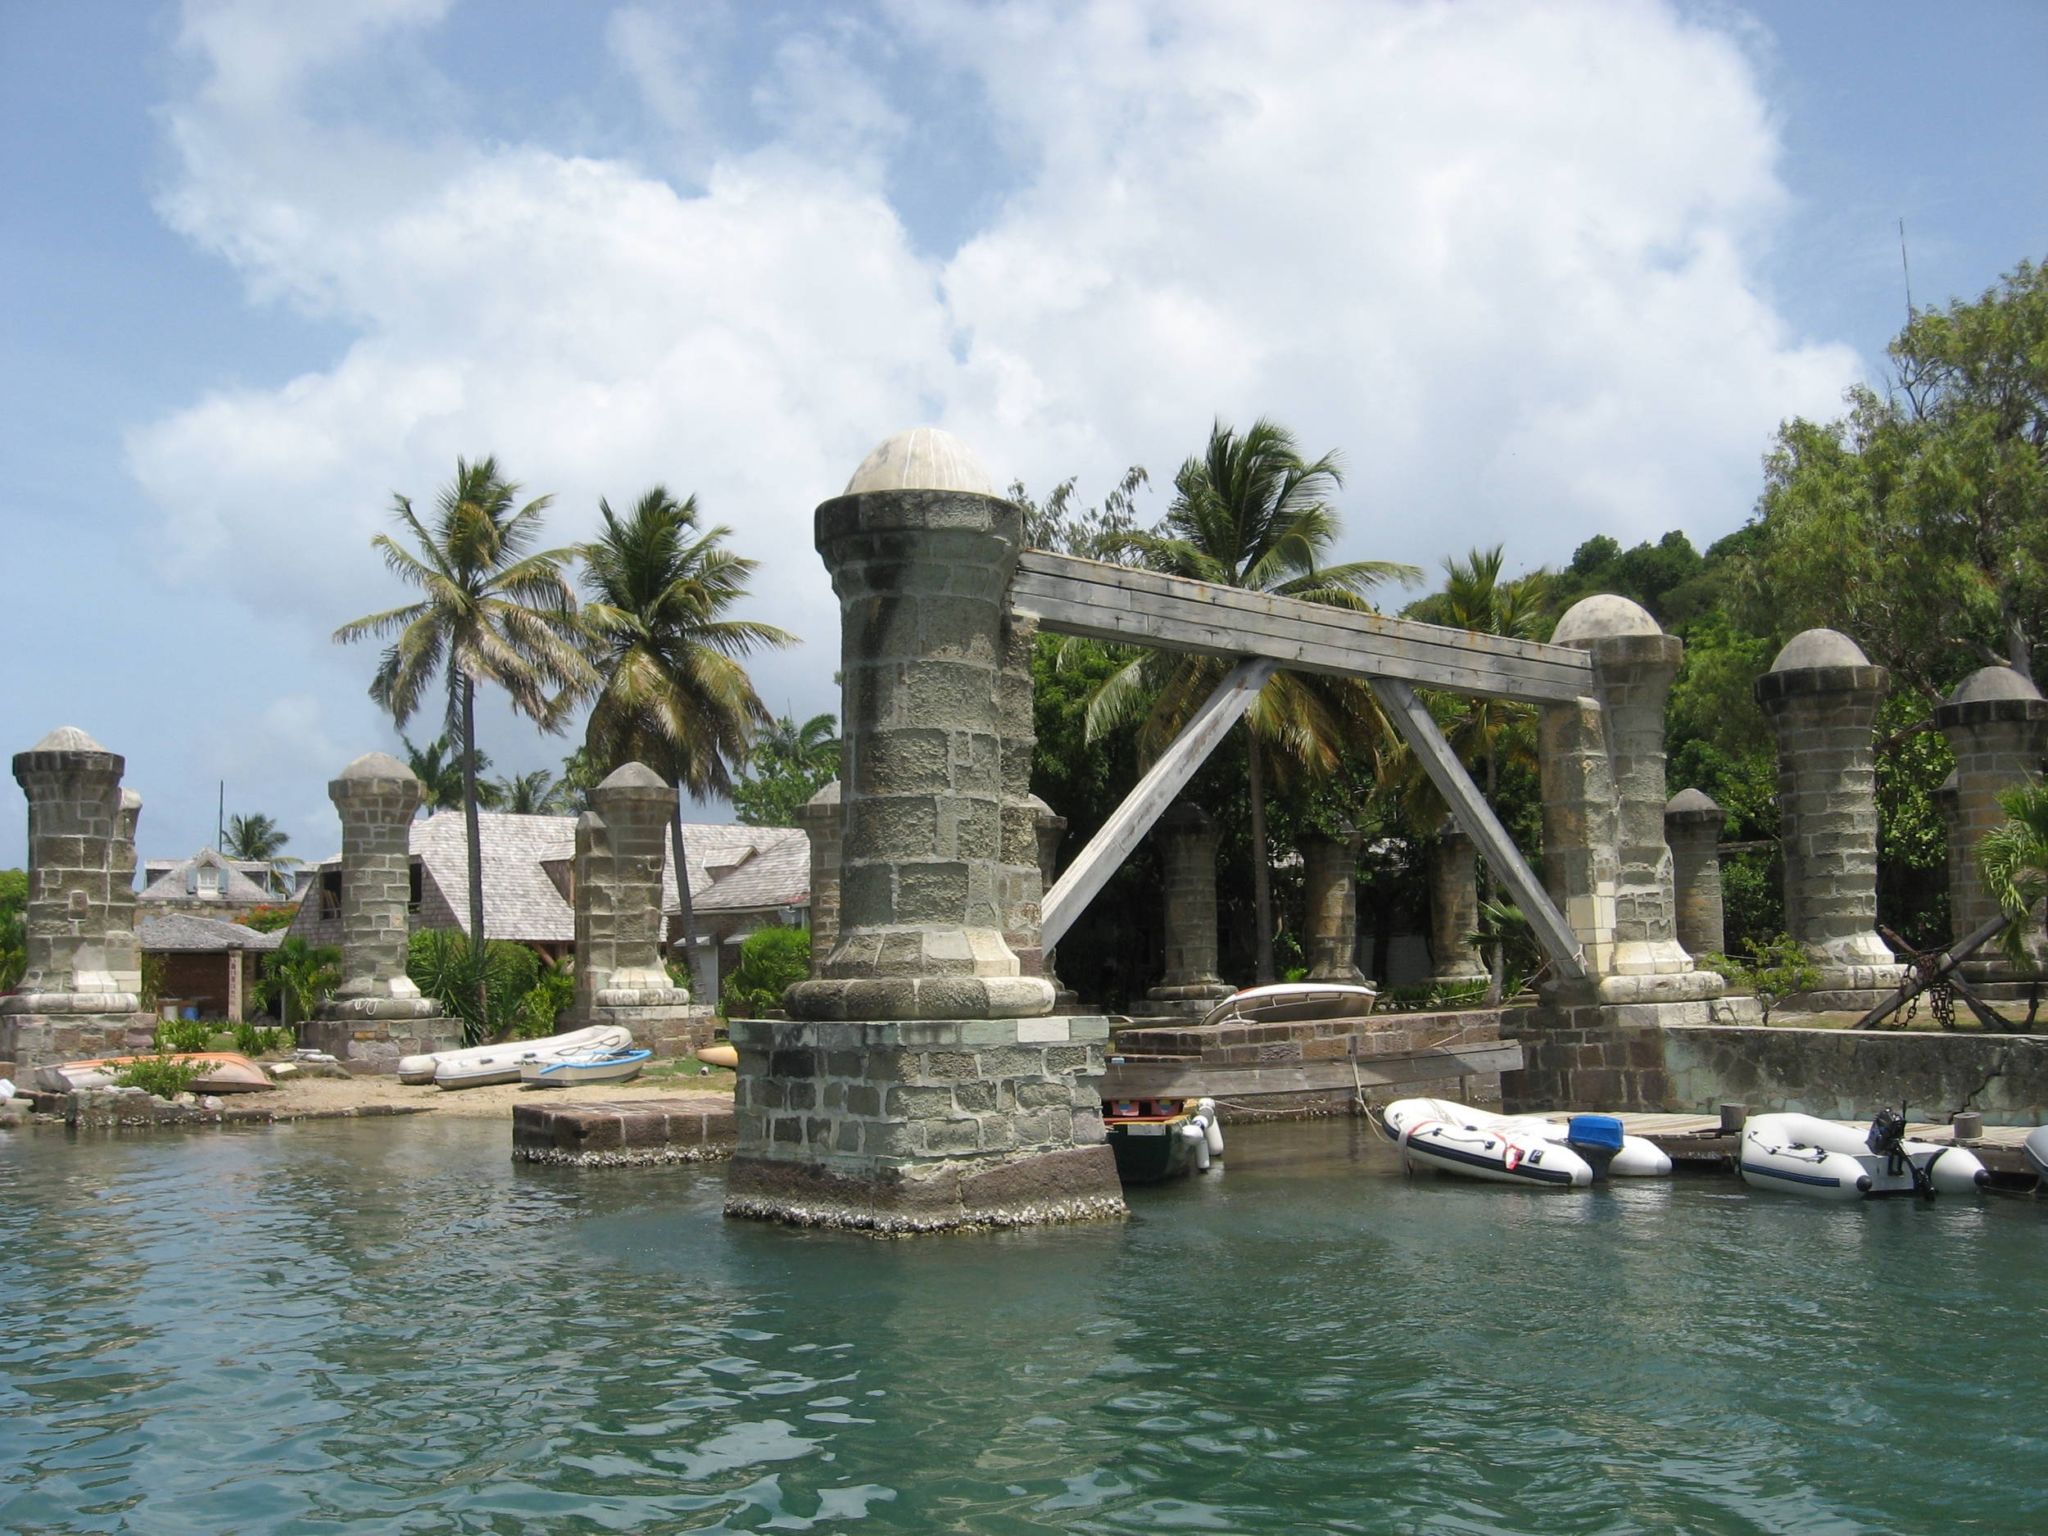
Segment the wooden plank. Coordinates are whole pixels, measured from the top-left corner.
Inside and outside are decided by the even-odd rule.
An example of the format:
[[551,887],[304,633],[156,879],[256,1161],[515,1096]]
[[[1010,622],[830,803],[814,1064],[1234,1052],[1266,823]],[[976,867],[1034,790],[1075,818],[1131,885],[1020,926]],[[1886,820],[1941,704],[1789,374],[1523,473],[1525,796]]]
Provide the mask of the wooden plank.
[[1411,747],[1450,808],[1461,829],[1487,858],[1490,868],[1514,896],[1556,970],[1566,978],[1579,979],[1586,975],[1581,945],[1441,733],[1432,716],[1407,683],[1388,678],[1374,678],[1371,684],[1391,722]]
[[1376,676],[1481,696],[1533,701],[1566,701],[1590,691],[1591,658],[1582,650],[1482,634],[1365,613],[1033,550],[1021,556],[1010,594],[1012,609],[1036,617],[1042,628],[1101,640],[1218,655],[1266,657],[1295,670],[1346,676]]
[[1355,1086],[1381,1087],[1467,1075],[1518,1070],[1525,1064],[1520,1042],[1505,1042],[1452,1046],[1400,1055],[1249,1066],[1204,1065],[1193,1061],[1150,1063],[1137,1059],[1113,1059],[1099,1083],[1102,1098],[1228,1096],[1349,1090]]
[[1272,661],[1252,658],[1233,669],[1045,895],[1041,904],[1041,946],[1051,950],[1250,706],[1277,667]]

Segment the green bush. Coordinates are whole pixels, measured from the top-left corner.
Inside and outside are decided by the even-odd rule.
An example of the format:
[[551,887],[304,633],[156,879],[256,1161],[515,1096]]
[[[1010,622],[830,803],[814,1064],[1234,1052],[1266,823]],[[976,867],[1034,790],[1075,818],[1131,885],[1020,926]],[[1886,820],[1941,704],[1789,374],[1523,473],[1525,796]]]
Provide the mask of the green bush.
[[741,942],[739,963],[721,987],[720,1012],[726,1017],[758,1017],[780,1009],[782,996],[788,986],[809,976],[810,936],[806,929],[777,927],[760,929]]
[[233,1025],[235,1049],[245,1055],[259,1056],[267,1052],[285,1049],[293,1039],[292,1033],[281,1027],[268,1027],[245,1022]]
[[525,1039],[541,1038],[555,1033],[557,1017],[573,1004],[575,995],[573,963],[566,960],[543,966],[536,984],[520,999],[513,1031],[514,1038]]
[[203,1064],[178,1061],[169,1055],[160,1053],[156,1056],[139,1058],[128,1064],[115,1074],[116,1085],[138,1087],[159,1098],[168,1100],[187,1090],[207,1070]]
[[241,921],[242,925],[263,933],[268,933],[290,927],[299,909],[298,904],[292,904],[259,906],[252,909]]
[[215,1021],[178,1019],[161,1021],[155,1028],[154,1042],[158,1052],[200,1052],[209,1048],[217,1027]]
[[408,974],[425,995],[437,1001],[449,1015],[461,1020],[463,1044],[472,1045],[504,1038],[516,1027],[524,1000],[539,980],[542,963],[530,947],[509,941],[486,941],[481,959],[484,999],[478,997],[479,962],[466,935],[457,930],[424,930],[411,936],[408,955]]
[[259,996],[267,1003],[276,1003],[282,1023],[288,1027],[309,1018],[321,1001],[328,997],[341,980],[342,951],[334,946],[311,946],[303,937],[295,936],[285,938],[271,957],[258,987]]
[[1724,976],[1735,988],[1753,992],[1762,1008],[1763,1022],[1768,1024],[1772,1009],[1787,996],[1814,990],[1821,984],[1822,974],[1805,948],[1788,934],[1781,933],[1766,941],[1748,940],[1745,959],[1723,954],[1710,954],[1699,957],[1701,965]]

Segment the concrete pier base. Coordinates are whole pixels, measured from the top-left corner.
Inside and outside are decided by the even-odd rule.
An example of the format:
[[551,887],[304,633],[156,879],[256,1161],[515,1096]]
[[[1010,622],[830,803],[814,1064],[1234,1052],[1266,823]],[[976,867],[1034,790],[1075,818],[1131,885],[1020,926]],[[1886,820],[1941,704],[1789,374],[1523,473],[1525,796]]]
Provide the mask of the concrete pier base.
[[423,998],[331,999],[314,1017],[297,1025],[298,1044],[329,1053],[354,1074],[395,1073],[401,1057],[458,1048],[463,1042],[461,1020],[442,1014],[432,1001]]
[[1615,1003],[1549,999],[1539,1006],[1505,1009],[1500,1020],[1502,1038],[1518,1041],[1523,1051],[1523,1068],[1501,1074],[1502,1097],[1507,1112],[1567,1111],[1584,1112],[1655,1111],[1671,1107],[1672,1089],[1664,1052],[1665,1032],[1675,1027],[1754,1022],[1755,1000],[1711,998]]
[[726,1215],[892,1235],[1120,1218],[1127,1214],[1111,1153],[1103,1137],[1097,1081],[1104,1070],[1108,1022],[1099,1016],[870,1022],[734,1020],[728,1028],[740,1058],[734,1102],[740,1144],[728,1180]]

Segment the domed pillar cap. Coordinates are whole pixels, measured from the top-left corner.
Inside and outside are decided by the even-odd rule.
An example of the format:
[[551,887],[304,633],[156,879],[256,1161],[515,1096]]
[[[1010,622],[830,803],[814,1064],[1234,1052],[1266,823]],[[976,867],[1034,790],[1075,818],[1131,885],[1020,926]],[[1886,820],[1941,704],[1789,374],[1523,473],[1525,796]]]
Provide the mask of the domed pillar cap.
[[1553,635],[1553,643],[1563,645],[1582,644],[1599,639],[1663,635],[1663,631],[1647,610],[1631,600],[1615,594],[1593,594],[1573,605],[1560,620]]
[[948,491],[987,495],[995,495],[988,473],[976,455],[959,439],[937,427],[921,426],[892,435],[874,448],[855,470],[843,493],[848,495],[906,490]]
[[1700,789],[1693,787],[1680,791],[1667,802],[1664,814],[1667,821],[1676,821],[1683,825],[1711,824],[1717,828],[1726,818],[1722,808]]
[[1785,644],[1772,664],[1771,673],[1836,667],[1866,667],[1871,664],[1856,642],[1846,635],[1832,629],[1818,628],[1800,632]]

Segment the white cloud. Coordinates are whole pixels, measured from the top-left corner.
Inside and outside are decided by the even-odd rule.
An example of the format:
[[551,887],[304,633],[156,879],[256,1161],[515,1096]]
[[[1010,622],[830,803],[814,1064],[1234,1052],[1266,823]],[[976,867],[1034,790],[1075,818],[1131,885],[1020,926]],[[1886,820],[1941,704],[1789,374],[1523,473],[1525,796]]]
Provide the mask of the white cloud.
[[[197,6],[184,36],[204,75],[167,113],[180,170],[161,204],[180,230],[235,263],[253,292],[346,318],[359,337],[344,355],[279,388],[223,391],[131,434],[132,469],[166,522],[171,568],[192,576],[227,557],[316,632],[391,599],[368,544],[395,490],[427,497],[463,455],[494,451],[531,488],[557,491],[559,537],[584,533],[599,494],[627,500],[654,479],[694,491],[763,563],[759,616],[807,634],[809,653],[756,668],[771,705],[826,708],[837,628],[808,517],[875,440],[913,421],[940,418],[981,450],[994,474],[1042,487],[1078,471],[1089,495],[1137,461],[1163,483],[1216,416],[1273,415],[1350,464],[1351,553],[1422,562],[1505,538],[1516,563],[1561,559],[1593,532],[1649,539],[1678,524],[1709,537],[1739,523],[1756,492],[1757,459],[1780,416],[1829,412],[1856,365],[1847,349],[1794,338],[1754,275],[1785,206],[1772,119],[1741,39],[1643,4],[1246,6],[1213,4],[901,6],[854,26],[807,12],[752,54],[732,46],[732,21],[681,32],[673,14],[626,6],[605,35],[652,117],[649,163],[681,167],[674,182],[627,160],[576,158],[542,142],[474,143],[429,109],[337,116],[330,84],[397,70],[433,97],[485,88],[425,63],[437,5],[387,5],[309,32],[282,27],[273,8]],[[985,116],[1014,161],[985,179],[1010,190],[957,249],[929,259],[905,225],[918,145],[947,132],[947,114]],[[753,57],[749,129],[711,121],[707,81]]]

